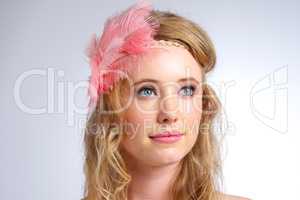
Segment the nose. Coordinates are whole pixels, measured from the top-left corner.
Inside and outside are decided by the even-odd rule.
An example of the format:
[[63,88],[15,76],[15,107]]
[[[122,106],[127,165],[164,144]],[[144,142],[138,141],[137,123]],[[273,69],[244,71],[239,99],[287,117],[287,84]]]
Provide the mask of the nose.
[[178,121],[178,113],[177,96],[168,96],[170,97],[165,97],[165,98],[161,100],[160,104],[159,108],[160,107],[158,115],[158,122],[162,124],[170,124],[174,123]]

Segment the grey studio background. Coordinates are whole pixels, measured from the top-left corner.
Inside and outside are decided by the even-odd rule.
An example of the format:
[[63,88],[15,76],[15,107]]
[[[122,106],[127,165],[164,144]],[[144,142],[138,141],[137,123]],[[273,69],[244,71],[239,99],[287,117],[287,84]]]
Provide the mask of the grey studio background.
[[[84,52],[86,46],[92,33],[100,34],[105,19],[117,11],[126,8],[135,1],[125,0],[113,0],[109,1],[97,0],[84,1],[68,0],[34,0],[20,1],[1,1],[0,11],[1,93],[0,184],[0,200],[73,200],[82,198],[84,178],[82,171],[83,160],[82,130],[84,126],[87,100],[86,91],[89,69]],[[300,61],[299,57],[300,31],[300,2],[291,0],[243,1],[162,0],[153,1],[155,8],[174,11],[197,22],[208,32],[215,44],[218,58],[216,70],[209,76],[209,80],[219,92],[230,126],[226,127],[228,135],[224,145],[224,189],[227,193],[249,197],[258,200],[272,199],[277,200],[299,200],[300,196],[298,191],[300,178],[299,139],[299,132],[296,126],[299,121],[299,86]]]

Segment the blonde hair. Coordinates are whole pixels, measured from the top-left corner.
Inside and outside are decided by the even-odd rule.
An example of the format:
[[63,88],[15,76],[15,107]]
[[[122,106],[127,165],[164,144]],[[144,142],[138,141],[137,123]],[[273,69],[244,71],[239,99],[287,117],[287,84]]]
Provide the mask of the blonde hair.
[[[105,93],[100,96],[96,109],[92,114],[87,123],[84,137],[85,153],[85,162],[84,166],[85,178],[85,189],[84,200],[126,200],[128,187],[131,178],[127,171],[125,163],[120,152],[119,146],[123,134],[115,135],[111,133],[112,123],[122,123],[122,113],[105,114],[104,111],[112,111],[120,109],[124,104],[121,96],[124,91],[124,87],[128,86],[126,80],[121,80],[109,93]],[[220,111],[220,103],[214,91],[208,84],[204,84],[203,89],[203,109],[198,138],[195,144],[189,153],[183,158],[180,176],[176,177],[174,185],[170,190],[174,200],[213,200],[218,198],[218,186],[217,181],[220,176],[221,168],[219,153],[219,145],[213,132],[212,125],[217,113]],[[160,27],[157,34],[154,39],[172,41],[179,43],[185,46],[206,74],[214,68],[216,61],[216,56],[214,46],[205,31],[195,23],[183,17],[173,13],[153,10],[150,17],[159,21]]]

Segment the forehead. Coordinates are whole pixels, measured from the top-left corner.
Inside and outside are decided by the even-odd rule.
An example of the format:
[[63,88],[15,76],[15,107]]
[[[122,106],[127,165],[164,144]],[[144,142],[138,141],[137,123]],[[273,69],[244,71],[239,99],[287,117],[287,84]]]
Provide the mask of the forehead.
[[189,52],[189,51],[183,48],[178,47],[169,47],[152,49],[140,59],[138,67],[134,68],[130,73],[130,77],[131,77],[134,83],[143,79],[155,79],[161,82],[175,82],[180,79],[190,77],[192,77],[200,82],[201,82],[202,72],[201,68],[197,62]]

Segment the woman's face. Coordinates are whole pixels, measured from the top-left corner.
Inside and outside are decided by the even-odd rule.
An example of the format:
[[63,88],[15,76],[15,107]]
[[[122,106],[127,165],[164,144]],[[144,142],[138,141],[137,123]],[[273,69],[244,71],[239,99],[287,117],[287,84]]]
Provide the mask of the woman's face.
[[[125,125],[125,134],[121,143],[122,151],[129,160],[145,165],[156,166],[178,162],[191,150],[197,138],[202,112],[202,90],[201,83],[202,72],[200,67],[196,61],[188,51],[183,48],[171,46],[164,49],[152,49],[150,53],[143,57],[140,67],[133,70],[130,73],[132,92],[130,98],[130,103],[124,114]],[[165,131],[169,131],[179,135],[167,138]],[[163,137],[157,137],[160,132]]]

